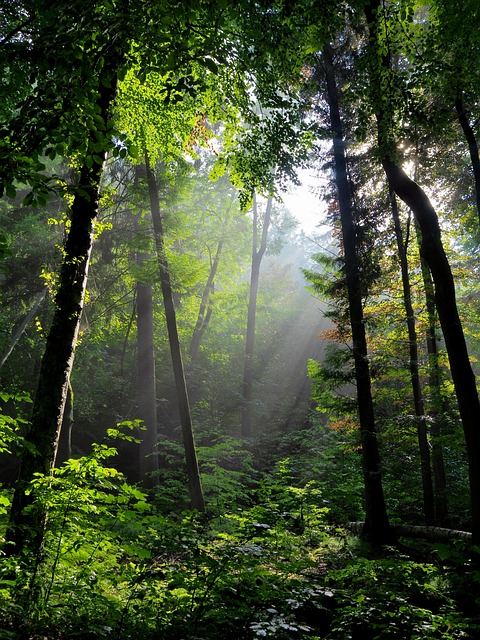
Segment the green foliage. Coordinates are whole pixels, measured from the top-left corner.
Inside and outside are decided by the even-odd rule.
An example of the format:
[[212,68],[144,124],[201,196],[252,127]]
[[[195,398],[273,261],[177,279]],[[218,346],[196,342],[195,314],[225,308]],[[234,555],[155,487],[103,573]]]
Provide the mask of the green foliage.
[[[208,451],[200,449],[204,473],[213,477],[205,482],[213,510],[206,515],[188,511],[160,512],[142,491],[126,483],[119,471],[105,465],[116,453],[108,442],[94,445],[91,455],[68,461],[50,477],[36,476],[36,494],[49,508],[44,554],[33,575],[11,558],[0,555],[0,625],[2,638],[47,637],[59,640],[108,638],[112,640],[197,638],[214,640],[227,634],[236,640],[267,638],[278,640],[323,640],[348,637],[366,639],[409,637],[430,640],[474,639],[478,619],[461,611],[463,580],[454,580],[456,568],[462,566],[462,576],[475,576],[464,554],[445,544],[435,549],[440,564],[422,563],[392,549],[373,557],[340,529],[326,524],[328,512],[320,482],[297,482],[304,467],[298,454],[278,461],[270,471],[258,472],[248,451],[238,441],[217,439]],[[126,423],[109,431],[112,438],[130,439],[137,423]],[[471,584],[470,595],[478,592],[475,581]]]
[[[100,218],[105,231],[97,240],[74,375],[77,446],[80,451],[112,416],[135,415],[135,281],[153,284],[155,299],[160,295],[150,264],[132,266],[132,254],[152,250],[140,178],[128,161],[142,162],[145,151],[162,165],[161,186],[167,249],[183,345],[191,339],[217,249],[222,245],[222,258],[206,306],[199,359],[188,363],[200,463],[208,509],[207,516],[189,512],[182,448],[174,438],[160,440],[159,487],[148,497],[108,464],[116,449],[103,442],[45,477],[37,476],[32,487],[48,515],[44,554],[33,575],[15,558],[0,555],[0,638],[216,639],[368,639],[401,637],[452,640],[478,637],[479,575],[456,547],[439,544],[427,558],[390,549],[373,558],[351,543],[337,524],[363,518],[363,494],[347,312],[343,259],[320,256],[322,272],[305,271],[316,293],[333,301],[337,327],[321,336],[331,344],[322,363],[309,362],[316,409],[308,425],[292,433],[272,433],[271,404],[281,405],[285,397],[259,402],[255,412],[261,436],[247,444],[225,435],[236,432],[246,307],[245,260],[248,242],[246,216],[239,215],[234,189],[219,177],[228,172],[246,207],[255,189],[267,195],[281,190],[306,160],[320,132],[310,116],[307,78],[323,74],[317,53],[348,22],[335,55],[341,64],[350,174],[356,199],[355,232],[359,241],[370,355],[388,506],[393,519],[417,519],[420,510],[419,471],[405,365],[405,342],[392,267],[391,234],[385,223],[376,163],[369,155],[373,111],[378,110],[365,69],[364,5],[330,2],[187,2],[179,3],[103,0],[91,4],[74,0],[67,6],[40,2],[33,13],[27,2],[5,2],[1,30],[0,189],[4,189],[0,243],[3,336],[9,336],[33,292],[31,274],[41,274],[54,290],[56,249],[68,224],[60,201],[47,200],[52,189],[71,198],[76,182],[57,168],[60,155],[69,155],[73,167],[100,164],[107,149],[112,151]],[[449,106],[460,95],[472,113],[478,102],[478,8],[475,0],[464,2],[463,14],[451,0],[435,0],[428,8],[410,0],[383,4],[378,54],[392,56],[392,69],[379,74],[381,110],[392,118],[392,128],[380,137],[402,138],[403,153],[441,196],[449,217],[443,227],[474,229],[467,148],[458,138]],[[259,397],[268,390],[267,372],[278,363],[271,355],[298,317],[296,292],[286,268],[271,278],[272,267],[260,291],[256,362]],[[441,410],[452,521],[468,527],[465,462],[456,410]],[[25,417],[10,406],[27,398],[1,393],[0,452],[21,451]],[[478,342],[477,267],[473,257],[457,276],[473,352]],[[1,379],[16,382],[35,373],[48,314],[39,318],[22,356],[11,360]],[[157,309],[155,346],[162,408],[173,401],[163,391],[170,383],[163,313]],[[113,120],[108,123],[96,104],[99,89],[111,87],[120,79]],[[121,440],[128,457],[135,450],[134,421],[107,434]],[[0,493],[2,524],[10,502],[10,490]],[[443,396],[455,395],[444,364]],[[450,158],[447,167],[434,171],[434,158]],[[41,215],[63,221],[48,229]],[[328,206],[334,220],[338,202],[331,196]],[[208,151],[216,157],[214,166],[205,160]],[[314,112],[325,109],[320,96]],[[217,180],[216,194],[206,176]],[[48,204],[48,211],[28,209]]]
[[[22,403],[31,403],[31,399],[28,393],[22,393],[0,392],[0,400],[4,406],[0,415],[0,453],[12,453],[14,449],[20,450],[26,444],[22,434],[27,423],[21,407]],[[16,411],[12,410],[12,406],[16,408]],[[9,405],[7,412],[7,405]]]
[[456,608],[452,595],[450,584],[443,571],[432,564],[414,562],[407,557],[395,556],[387,558],[354,558],[343,567],[328,574],[327,583],[335,594],[338,606],[330,638],[339,639],[347,637],[369,640],[408,638],[413,640],[430,639],[454,640],[471,637],[468,622]]
[[[9,248],[9,243],[10,245],[9,239],[5,233],[1,232],[0,233],[0,260],[3,260],[6,256],[11,255],[11,251]],[[0,268],[4,268],[1,264]]]

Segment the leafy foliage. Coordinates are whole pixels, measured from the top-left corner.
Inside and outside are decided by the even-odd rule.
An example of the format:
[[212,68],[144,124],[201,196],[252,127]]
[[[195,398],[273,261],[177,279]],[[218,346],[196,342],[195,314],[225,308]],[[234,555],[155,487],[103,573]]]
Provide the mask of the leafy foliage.
[[[190,512],[159,512],[143,492],[126,483],[119,472],[103,464],[116,454],[111,444],[95,444],[90,455],[66,462],[51,478],[35,478],[37,493],[50,507],[44,555],[33,576],[18,567],[13,578],[10,558],[0,558],[0,623],[4,639],[43,635],[60,640],[76,638],[166,638],[217,638],[226,632],[237,640],[261,638],[317,640],[342,637],[395,638],[408,632],[409,637],[450,640],[474,637],[477,621],[459,608],[459,586],[453,579],[455,563],[463,563],[465,572],[470,570],[461,553],[439,549],[440,563],[420,563],[404,553],[387,549],[382,556],[371,556],[341,529],[327,525],[328,508],[324,507],[320,487],[312,480],[300,487],[296,482],[297,457],[279,462],[271,472],[248,471],[256,479],[251,490],[230,485],[224,494],[221,483],[212,483],[217,510],[207,516]],[[230,441],[217,448],[218,456],[239,456],[238,445]],[[134,423],[110,431],[112,436],[130,439]],[[223,471],[213,466],[205,470],[222,481]]]

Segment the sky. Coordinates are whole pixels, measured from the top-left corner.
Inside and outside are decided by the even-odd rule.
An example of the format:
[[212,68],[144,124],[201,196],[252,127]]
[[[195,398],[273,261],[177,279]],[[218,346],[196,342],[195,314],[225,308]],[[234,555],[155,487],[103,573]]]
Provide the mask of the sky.
[[299,172],[299,177],[302,183],[301,186],[292,188],[289,192],[282,195],[285,205],[294,217],[298,219],[300,226],[307,235],[316,231],[318,231],[317,226],[323,223],[325,214],[325,205],[319,195],[314,195],[311,190],[320,187],[320,179],[314,176],[312,170],[304,170]]

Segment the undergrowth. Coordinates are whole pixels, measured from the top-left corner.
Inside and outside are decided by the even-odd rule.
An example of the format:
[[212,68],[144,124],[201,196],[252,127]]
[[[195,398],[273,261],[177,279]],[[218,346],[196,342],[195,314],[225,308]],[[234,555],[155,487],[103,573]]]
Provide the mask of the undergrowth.
[[[207,482],[209,503],[208,513],[166,511],[160,485],[157,499],[128,484],[120,473],[106,464],[116,450],[105,444],[95,445],[90,456],[68,461],[49,478],[36,477],[35,494],[49,509],[44,556],[33,570],[22,558],[0,557],[0,639],[132,639],[191,640],[272,638],[277,640],[412,639],[451,640],[480,637],[480,623],[478,614],[479,574],[472,568],[461,549],[446,546],[423,549],[424,562],[404,549],[390,548],[373,551],[331,521],[325,497],[315,481],[294,485],[291,461],[287,458],[252,479],[251,458],[240,453],[241,445],[228,440],[224,447],[217,445],[218,461],[229,459],[229,465],[215,464],[210,451]],[[6,517],[9,495],[4,491],[0,498]],[[235,455],[246,464],[233,465]],[[222,496],[222,480],[227,490]]]

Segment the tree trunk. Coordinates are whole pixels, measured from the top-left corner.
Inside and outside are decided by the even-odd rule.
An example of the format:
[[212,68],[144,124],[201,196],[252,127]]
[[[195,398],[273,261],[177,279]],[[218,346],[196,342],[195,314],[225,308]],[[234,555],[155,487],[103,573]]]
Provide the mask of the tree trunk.
[[347,171],[347,167],[338,94],[333,65],[333,57],[331,47],[325,46],[323,56],[325,65],[327,102],[329,106],[331,128],[333,132],[333,146],[335,177],[338,193],[350,316],[354,357],[363,469],[365,488],[365,505],[366,511],[363,535],[374,544],[385,544],[393,541],[393,536],[387,515],[381,476],[380,460],[374,414],[366,337],[363,315],[360,274],[357,251],[357,241]]
[[420,455],[423,496],[423,506],[425,522],[427,526],[433,525],[435,521],[434,502],[434,494],[428,437],[428,433],[423,396],[420,384],[418,356],[418,344],[414,312],[411,297],[411,287],[408,266],[406,245],[404,243],[397,203],[395,195],[391,190],[390,195],[392,213],[397,243],[397,248],[400,262],[403,292],[403,296],[409,341],[409,366],[415,413],[417,421],[417,432]]
[[31,309],[22,321],[12,338],[8,346],[0,357],[0,367],[3,366],[11,354],[17,343],[23,334],[30,321],[35,317],[47,293],[47,288],[44,288],[36,297]]
[[480,223],[480,160],[477,142],[472,128],[469,122],[462,97],[462,92],[460,92],[455,102],[455,106],[460,124],[468,145],[472,168],[474,177],[475,193],[475,198],[478,218]]
[[189,354],[193,363],[198,355],[202,338],[208,326],[211,315],[211,296],[214,290],[214,283],[224,242],[222,238],[218,244],[214,259],[211,265],[209,276],[203,292],[197,319],[190,345]]
[[169,270],[165,252],[163,224],[160,208],[158,188],[154,174],[146,156],[146,167],[152,218],[164,305],[174,375],[178,401],[186,461],[190,496],[192,507],[200,511],[205,511],[205,506],[198,465],[188,396],[178,332]]
[[[11,509],[7,540],[13,543],[9,550],[20,554],[28,545],[30,554],[38,556],[42,550],[46,513],[40,505],[34,505],[35,497],[34,492],[27,492],[31,481],[36,473],[48,474],[55,463],[58,442],[63,416],[83,305],[93,234],[93,223],[97,213],[101,179],[106,152],[100,152],[92,157],[91,166],[84,165],[80,172],[79,182],[70,213],[71,226],[64,248],[64,258],[60,273],[59,286],[55,299],[55,310],[41,365],[38,385],[32,412],[30,427],[26,437],[31,447],[25,448],[22,458]],[[116,91],[116,82],[109,77],[108,88],[100,83],[97,104],[99,115],[106,124]],[[92,132],[92,143],[97,144],[96,136]]]
[[449,263],[443,247],[437,216],[428,198],[421,188],[409,178],[402,169],[398,167],[389,159],[384,159],[383,165],[393,187],[398,195],[412,210],[419,224],[422,234],[421,253],[430,269],[435,287],[435,302],[444,337],[464,431],[467,449],[471,500],[472,530],[475,544],[480,543],[480,404],[477,391],[475,376],[470,363],[467,347],[456,303],[455,286]]
[[385,72],[389,72],[389,55],[379,55],[380,46],[377,21],[380,9],[380,0],[372,0],[366,8],[366,15],[370,32],[370,44],[374,59],[381,65],[378,69],[372,65],[370,83],[373,89],[377,91],[375,103],[382,163],[390,186],[411,209],[422,233],[421,253],[431,272],[435,287],[435,302],[445,341],[465,436],[468,461],[473,541],[476,545],[480,544],[480,404],[476,386],[475,376],[470,363],[467,347],[457,307],[454,280],[441,238],[441,233],[437,215],[429,199],[421,187],[410,178],[394,159],[398,153],[394,142],[391,137],[393,113],[387,97],[378,93],[385,84],[382,80]]
[[272,205],[272,198],[268,198],[263,223],[260,243],[258,247],[258,211],[257,200],[254,195],[253,212],[253,237],[252,260],[247,321],[242,400],[241,427],[241,436],[246,438],[251,436],[251,410],[253,386],[255,332],[256,312],[260,271],[260,266],[266,250]]
[[[152,285],[138,281],[137,286],[137,383],[138,395],[138,416],[143,422],[146,429],[141,431],[139,436],[140,442],[139,456],[141,481],[146,488],[151,488],[158,485],[158,465],[157,444],[158,440],[157,425],[156,382],[155,369],[154,334]],[[140,252],[137,256],[137,264],[141,267],[148,255]]]
[[[439,357],[437,345],[437,324],[433,284],[429,268],[421,256],[421,267],[425,296],[425,301],[428,319],[426,339],[428,359],[429,385],[432,404],[432,416],[431,431],[432,449],[431,454],[435,491],[435,516],[437,524],[445,526],[448,522],[447,486],[443,447],[441,443],[442,427],[442,418],[446,408],[441,389],[441,383],[442,377],[439,364]],[[421,247],[421,233],[416,224],[418,243]]]

